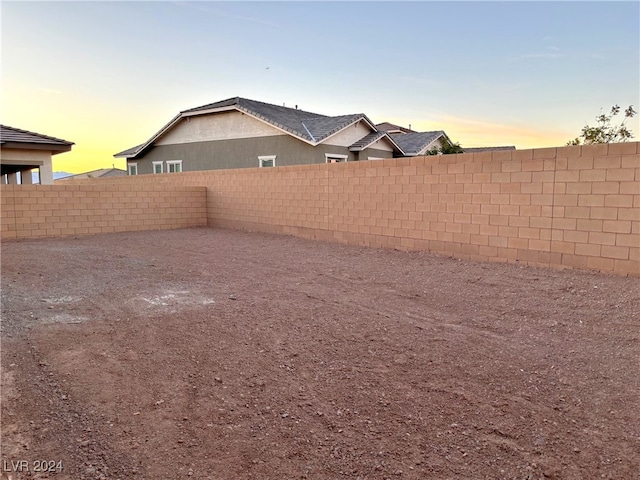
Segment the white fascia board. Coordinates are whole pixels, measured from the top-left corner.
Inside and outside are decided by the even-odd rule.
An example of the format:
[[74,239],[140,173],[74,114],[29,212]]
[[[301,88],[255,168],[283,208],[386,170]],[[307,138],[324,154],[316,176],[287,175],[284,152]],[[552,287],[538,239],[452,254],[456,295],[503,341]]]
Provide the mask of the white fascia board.
[[369,126],[372,130],[372,131],[376,132],[378,131],[376,127],[375,128],[375,123],[374,123],[364,114],[362,114],[362,116],[361,120],[364,120]]
[[190,112],[181,112],[179,116],[186,117],[204,115],[208,114],[217,113],[228,111],[238,110],[238,108],[234,105],[228,106],[222,107],[212,108],[205,110],[201,110]]
[[376,132],[375,125],[374,125],[369,121],[365,115],[361,116],[363,117],[357,118],[352,122],[346,125],[342,128],[337,131],[326,137],[321,141],[316,143],[316,145],[319,144],[323,143],[346,129],[351,126],[361,121],[365,121],[369,126],[370,127],[372,132]]
[[442,137],[437,137],[439,138],[443,137],[448,141],[450,145],[453,145],[453,143],[450,139],[447,134],[443,132],[444,133],[440,136]]
[[439,139],[444,137],[444,138],[448,140],[448,137],[444,134],[440,134],[428,144],[422,148],[419,152],[417,152],[415,156],[419,156],[424,155],[426,151],[430,149]]
[[313,142],[299,136],[287,130],[280,127],[279,126],[264,119],[243,108],[236,105],[226,107],[214,108],[195,112],[183,113],[180,115],[186,117],[216,113],[220,113],[228,111],[236,111],[249,116],[283,133],[298,139],[312,146],[316,146],[319,142]]
[[373,144],[385,139],[389,142],[392,147],[393,148],[404,155],[406,154],[400,147],[390,136],[387,132],[383,132],[384,135],[372,141],[368,144],[361,147],[357,149],[350,149],[350,151],[362,151],[369,147]]
[[312,146],[317,146],[320,142],[314,142],[299,136],[285,129],[258,116],[247,110],[241,108],[237,108],[238,111],[251,117],[279,131],[287,135],[291,136],[300,140]]
[[385,138],[384,135],[383,135],[370,141],[369,143],[356,148],[349,147],[350,152],[351,151],[362,151],[369,147],[373,144]]
[[400,147],[391,137],[386,131],[385,134],[385,135],[378,140],[386,139],[397,151],[403,154],[405,153]]
[[[402,149],[393,139],[387,132],[384,132],[384,136],[380,137],[377,141],[379,141],[383,139],[386,139],[391,145],[394,148],[403,155],[407,155],[406,154]],[[364,148],[368,148],[368,145],[367,147]]]
[[124,156],[124,157],[128,159],[132,158],[136,158],[138,154],[145,150],[149,146],[170,129],[177,123],[178,123],[181,118],[181,114],[178,114],[160,130],[155,134],[146,142],[134,153]]

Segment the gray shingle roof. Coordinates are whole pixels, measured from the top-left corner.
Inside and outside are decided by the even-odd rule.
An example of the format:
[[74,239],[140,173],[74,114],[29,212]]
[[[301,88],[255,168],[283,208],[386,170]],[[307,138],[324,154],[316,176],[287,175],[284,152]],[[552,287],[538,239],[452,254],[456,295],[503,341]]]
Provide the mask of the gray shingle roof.
[[363,120],[369,124],[371,128],[375,129],[373,123],[363,114],[356,114],[336,116],[327,116],[293,108],[275,105],[239,97],[232,98],[182,111],[149,140],[143,144],[125,150],[114,155],[116,157],[134,158],[151,145],[158,138],[183,118],[229,110],[236,110],[246,113],[312,144],[318,144],[327,138],[359,120]]
[[361,151],[368,147],[368,146],[372,144],[383,137],[388,137],[385,131],[379,131],[377,132],[372,132],[359,140],[350,146],[349,149],[351,151]]
[[274,126],[313,143],[317,143],[357,121],[364,118],[373,126],[364,114],[356,114],[337,116],[327,116],[293,108],[275,105],[239,97],[233,98],[183,111],[181,113],[187,115],[232,107],[254,116]]
[[82,173],[68,176],[55,180],[58,181],[65,181],[71,179],[105,178],[110,177],[126,176],[128,171],[124,170],[115,168],[104,168],[100,169]]
[[[420,155],[425,147],[441,136],[449,140],[443,131],[421,133],[385,122],[376,126],[364,113],[336,116],[328,116],[301,110],[238,97],[234,97],[182,111],[145,143],[128,149],[114,155],[116,157],[135,158],[139,155],[175,125],[187,117],[210,114],[234,110],[243,112],[315,146],[345,128],[359,121],[364,121],[372,131],[349,147],[350,151],[360,151],[385,136],[398,152],[406,156]],[[399,130],[404,133],[390,134],[388,130]]]
[[432,131],[430,132],[419,132],[396,134],[390,134],[390,136],[400,147],[403,152],[408,156],[412,156],[420,154],[424,148],[434,141],[443,136],[447,138],[444,131]]
[[21,144],[34,144],[50,146],[54,150],[68,151],[74,143],[62,139],[25,130],[3,125],[0,125],[0,143],[4,145],[12,143]]
[[399,131],[403,133],[416,133],[415,131],[410,129],[386,122],[381,122],[383,123],[377,124],[375,126],[378,130],[387,131],[385,132],[394,131]]
[[124,157],[132,155],[138,152],[144,145],[145,144],[141,144],[134,147],[132,147],[121,152],[115,154],[114,157]]

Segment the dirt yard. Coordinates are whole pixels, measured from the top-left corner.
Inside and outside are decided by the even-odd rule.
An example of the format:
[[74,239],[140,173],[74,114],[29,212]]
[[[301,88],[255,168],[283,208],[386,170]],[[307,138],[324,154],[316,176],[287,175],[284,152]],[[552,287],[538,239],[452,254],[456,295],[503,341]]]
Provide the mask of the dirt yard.
[[472,263],[428,254],[351,247],[279,236],[210,229],[178,230],[2,243],[2,445],[0,478],[111,479],[530,479],[640,479],[640,292],[639,280],[586,272],[537,269],[518,265]]

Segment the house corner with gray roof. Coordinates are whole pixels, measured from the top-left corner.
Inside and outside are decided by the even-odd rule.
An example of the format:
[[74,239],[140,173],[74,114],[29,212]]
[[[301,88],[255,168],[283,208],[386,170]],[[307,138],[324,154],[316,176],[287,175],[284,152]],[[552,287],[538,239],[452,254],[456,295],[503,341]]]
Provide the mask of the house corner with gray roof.
[[52,156],[61,153],[70,151],[74,143],[50,136],[8,126],[0,125],[0,148],[1,184],[32,184],[32,170],[37,169],[39,176],[39,183],[49,185],[53,184]]
[[144,143],[115,154],[115,158],[126,158],[129,175],[154,174],[221,169],[268,167],[366,160],[422,155],[429,149],[450,141],[444,132],[418,132],[393,129],[386,131],[390,124],[384,124],[379,128],[363,113],[328,116],[288,107],[237,97],[229,99],[182,111]]

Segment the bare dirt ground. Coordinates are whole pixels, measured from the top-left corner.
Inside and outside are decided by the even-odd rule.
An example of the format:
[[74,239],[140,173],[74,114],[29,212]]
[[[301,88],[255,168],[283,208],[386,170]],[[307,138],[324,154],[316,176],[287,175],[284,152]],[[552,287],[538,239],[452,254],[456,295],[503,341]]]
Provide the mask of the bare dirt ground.
[[640,280],[586,272],[537,269],[516,265],[474,263],[426,254],[351,247],[286,237],[207,228],[2,243],[2,445],[0,478],[111,479],[562,479],[630,479],[639,478],[640,452]]

